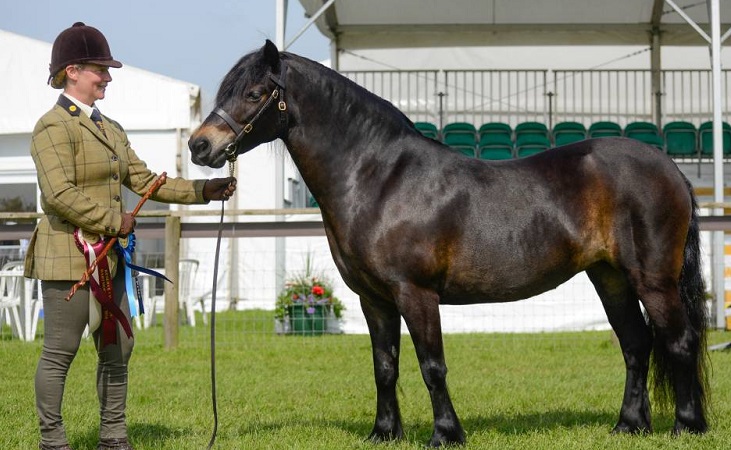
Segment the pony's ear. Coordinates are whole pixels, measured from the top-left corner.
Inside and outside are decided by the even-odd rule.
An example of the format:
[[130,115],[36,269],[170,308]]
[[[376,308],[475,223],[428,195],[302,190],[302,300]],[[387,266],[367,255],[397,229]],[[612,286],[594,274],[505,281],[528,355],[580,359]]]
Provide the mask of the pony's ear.
[[278,73],[280,66],[280,58],[279,51],[274,43],[267,39],[263,48],[264,61],[270,66],[273,73]]

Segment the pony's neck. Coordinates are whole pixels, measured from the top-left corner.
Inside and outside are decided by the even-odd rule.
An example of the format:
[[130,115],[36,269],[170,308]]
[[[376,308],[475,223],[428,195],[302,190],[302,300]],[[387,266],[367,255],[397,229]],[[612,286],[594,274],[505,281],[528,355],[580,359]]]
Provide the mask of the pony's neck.
[[358,170],[364,160],[388,163],[390,156],[384,148],[389,146],[394,139],[401,138],[410,128],[410,122],[404,115],[389,103],[335,72],[309,61],[298,58],[291,65],[287,94],[294,121],[293,126],[284,140],[293,159],[309,188],[317,198],[325,192],[341,192],[348,189],[348,172]]

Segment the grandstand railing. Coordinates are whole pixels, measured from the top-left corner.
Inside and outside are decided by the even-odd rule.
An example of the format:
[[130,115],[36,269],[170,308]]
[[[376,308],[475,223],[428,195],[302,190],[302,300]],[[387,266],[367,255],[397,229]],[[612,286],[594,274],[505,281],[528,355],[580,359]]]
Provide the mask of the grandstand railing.
[[[623,126],[630,122],[643,121],[662,123],[677,120],[685,120],[696,124],[712,119],[711,70],[662,70],[660,92],[652,92],[651,70],[452,70],[446,71],[426,70],[421,71],[345,71],[341,73],[374,93],[390,101],[414,121],[432,122],[440,128],[451,122],[471,122],[477,126],[489,122],[503,122],[513,125],[528,121],[542,122],[549,126],[562,121],[577,121],[587,126],[596,121],[613,121]],[[722,77],[725,95],[721,98],[725,121],[729,121],[729,113],[726,107],[729,103],[731,71],[723,70]],[[655,117],[655,105],[660,100],[660,117]]]

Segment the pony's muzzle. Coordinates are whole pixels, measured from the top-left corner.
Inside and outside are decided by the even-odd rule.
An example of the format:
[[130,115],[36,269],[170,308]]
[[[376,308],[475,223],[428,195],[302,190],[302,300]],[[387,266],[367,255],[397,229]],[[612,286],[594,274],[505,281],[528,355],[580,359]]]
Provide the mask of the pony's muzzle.
[[194,163],[201,165],[206,164],[204,163],[210,159],[212,148],[210,141],[204,137],[192,137],[189,139],[188,146],[191,152],[191,158]]

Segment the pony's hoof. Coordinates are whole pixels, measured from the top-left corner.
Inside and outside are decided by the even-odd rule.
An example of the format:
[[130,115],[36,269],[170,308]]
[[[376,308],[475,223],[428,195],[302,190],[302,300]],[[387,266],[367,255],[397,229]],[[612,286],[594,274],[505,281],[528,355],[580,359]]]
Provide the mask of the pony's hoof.
[[700,423],[690,424],[677,421],[676,422],[672,432],[673,435],[676,436],[686,433],[695,434],[703,434],[708,430],[707,424],[703,421],[698,422]]
[[381,431],[373,430],[369,436],[368,441],[375,443],[380,443],[392,441],[399,440],[403,437],[403,433],[401,429],[394,431]]
[[427,446],[431,448],[436,448],[449,447],[460,446],[465,445],[466,441],[464,434],[462,430],[455,430],[449,433],[434,433],[431,438]]
[[622,434],[643,435],[652,433],[652,427],[648,425],[631,425],[626,423],[620,422],[612,429],[611,434]]

